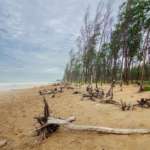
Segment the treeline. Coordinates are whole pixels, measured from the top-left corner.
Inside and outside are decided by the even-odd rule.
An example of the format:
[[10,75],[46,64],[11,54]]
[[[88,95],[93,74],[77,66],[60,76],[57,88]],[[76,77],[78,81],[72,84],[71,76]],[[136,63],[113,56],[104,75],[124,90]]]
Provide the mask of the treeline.
[[150,80],[150,0],[128,0],[120,6],[117,22],[114,26],[112,14],[110,4],[104,7],[104,3],[100,2],[97,7],[96,12],[94,17],[91,17],[89,7],[87,10],[84,17],[84,22],[81,28],[80,36],[77,39],[76,46],[75,50],[70,50],[70,60],[66,67],[64,77],[64,81],[75,82],[81,82],[90,83],[95,82],[96,84],[99,82],[110,82],[113,80],[118,80],[127,84],[130,82],[136,81],[140,83],[140,90],[144,89],[143,88],[143,84],[144,80]]

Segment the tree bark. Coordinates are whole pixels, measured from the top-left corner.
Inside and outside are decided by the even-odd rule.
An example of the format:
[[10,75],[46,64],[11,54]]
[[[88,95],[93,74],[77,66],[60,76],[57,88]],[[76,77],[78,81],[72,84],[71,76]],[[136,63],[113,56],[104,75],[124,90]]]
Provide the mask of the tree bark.
[[96,126],[82,125],[69,124],[64,127],[67,127],[69,129],[73,130],[84,131],[92,131],[105,134],[114,134],[123,135],[138,134],[150,134],[150,129],[127,129],[113,128]]
[[149,39],[150,28],[147,32],[146,38],[144,42],[143,51],[143,63],[141,67],[141,72],[142,70],[141,75],[141,80],[140,87],[139,91],[143,91],[144,89],[143,85],[144,81],[145,69],[146,57],[146,53],[148,49]]

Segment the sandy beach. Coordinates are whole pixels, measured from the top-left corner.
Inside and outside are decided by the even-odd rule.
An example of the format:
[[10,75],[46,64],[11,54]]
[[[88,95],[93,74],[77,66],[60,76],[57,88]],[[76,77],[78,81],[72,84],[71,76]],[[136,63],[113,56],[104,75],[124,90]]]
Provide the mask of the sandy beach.
[[[150,145],[149,138],[150,140],[150,135],[109,135],[93,133],[83,132],[76,132],[71,131],[61,128],[55,133],[51,135],[48,139],[46,139],[39,144],[36,136],[32,136],[31,133],[35,128],[35,122],[33,118],[38,115],[42,113],[43,109],[43,105],[42,98],[38,93],[39,89],[44,88],[50,89],[52,86],[51,85],[44,87],[37,87],[28,89],[0,92],[0,140],[6,140],[6,142],[0,149],[5,150],[93,150],[91,149],[98,150],[149,150]],[[118,128],[150,128],[150,120],[149,116],[150,112],[150,109],[146,109],[138,108],[133,111],[128,111],[122,112],[119,108],[114,106],[110,104],[101,104],[86,100],[81,102],[81,95],[72,95],[73,91],[65,89],[64,93],[60,93],[56,95],[56,97],[52,98],[48,94],[46,97],[47,101],[54,116],[59,117],[64,117],[75,116],[76,118],[75,123],[79,124],[92,125],[104,126]],[[132,104],[136,102],[139,98],[150,98],[150,92],[137,93],[138,87],[135,85],[131,85],[129,86],[124,86],[123,92],[119,91],[119,87],[115,87],[114,92],[114,99],[118,101],[122,100]],[[106,84],[103,88],[107,89],[109,88]],[[84,88],[80,89],[84,91]]]

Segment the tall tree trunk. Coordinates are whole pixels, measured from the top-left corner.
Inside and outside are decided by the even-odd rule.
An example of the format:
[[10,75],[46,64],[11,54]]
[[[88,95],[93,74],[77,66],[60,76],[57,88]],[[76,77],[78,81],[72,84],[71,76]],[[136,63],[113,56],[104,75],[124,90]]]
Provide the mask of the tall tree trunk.
[[148,49],[149,41],[150,43],[149,39],[150,40],[149,34],[150,32],[150,28],[147,32],[147,34],[144,42],[143,49],[143,63],[141,67],[141,72],[142,70],[141,75],[141,80],[140,87],[139,91],[143,91],[144,89],[143,85],[144,81],[145,68],[146,58],[146,54]]
[[125,65],[124,72],[124,81],[128,86],[128,51],[126,47],[125,50],[125,62],[124,67]]
[[144,70],[145,66],[145,56],[143,56],[143,63],[141,69],[141,78],[140,87],[139,91],[143,91],[144,89],[143,84],[144,80],[144,76],[145,68]]
[[112,81],[115,80],[116,80],[116,64],[117,58],[114,57],[113,65],[112,76]]

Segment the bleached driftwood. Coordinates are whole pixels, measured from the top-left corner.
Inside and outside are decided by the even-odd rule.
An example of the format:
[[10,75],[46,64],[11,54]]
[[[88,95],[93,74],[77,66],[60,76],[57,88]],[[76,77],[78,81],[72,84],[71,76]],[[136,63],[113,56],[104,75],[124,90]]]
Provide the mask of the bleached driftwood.
[[122,135],[139,134],[150,134],[150,129],[129,129],[113,128],[97,126],[84,125],[80,125],[74,124],[71,122],[75,121],[75,117],[70,117],[66,119],[62,119],[51,117],[49,117],[46,124],[37,130],[40,130],[50,125],[55,124],[60,125],[58,126],[62,125],[66,128],[70,129],[71,130],[84,131],[88,131],[101,133],[106,134],[115,134]]
[[47,121],[47,124],[52,124],[65,125],[70,123],[74,121],[75,121],[75,117],[73,116],[71,117],[70,117],[66,119],[59,118],[49,117]]
[[40,127],[35,130],[38,136],[40,136],[42,140],[43,139],[47,138],[49,134],[51,134],[58,130],[60,126],[62,126],[66,128],[71,130],[84,131],[96,132],[106,134],[116,134],[121,135],[138,134],[150,134],[150,129],[127,129],[113,128],[97,126],[85,125],[80,125],[74,124],[71,122],[75,121],[75,117],[70,117],[66,119],[60,118],[56,118],[52,116],[51,115],[50,113],[48,104],[45,98],[46,97],[42,97],[45,99],[43,99],[44,105],[44,109],[43,116],[39,117],[35,117],[35,118],[40,126]]
[[66,127],[69,129],[73,130],[84,131],[92,131],[105,134],[114,134],[123,135],[138,134],[150,134],[150,129],[127,129],[113,128],[96,126],[82,125],[68,124]]
[[51,95],[51,94],[55,96],[55,94],[60,93],[64,92],[63,91],[63,87],[56,87],[58,88],[50,89],[44,89],[39,91],[39,94],[42,95]]
[[52,90],[40,90],[39,93],[40,95],[44,95],[55,94],[56,92]]
[[70,123],[74,121],[75,121],[75,117],[70,117],[66,119],[59,118],[49,117],[48,116],[47,122],[46,120],[45,124],[44,124],[39,128],[35,130],[38,131],[42,130],[47,127],[51,125],[56,125],[60,126],[61,125],[65,125]]

